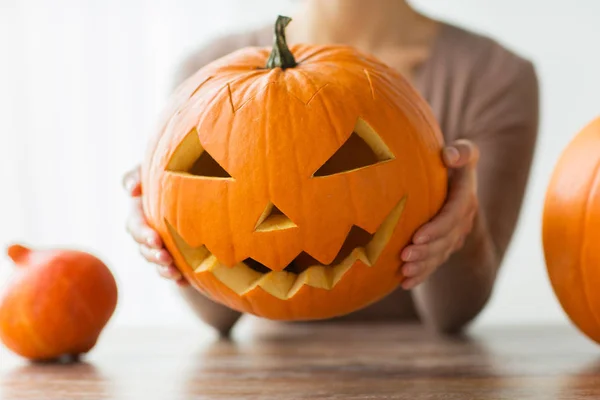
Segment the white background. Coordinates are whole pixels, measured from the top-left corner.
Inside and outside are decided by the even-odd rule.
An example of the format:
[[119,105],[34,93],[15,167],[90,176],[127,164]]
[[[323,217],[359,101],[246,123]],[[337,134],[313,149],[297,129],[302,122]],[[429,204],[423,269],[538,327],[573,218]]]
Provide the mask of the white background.
[[[174,292],[172,283],[163,281],[140,256],[124,229],[128,203],[121,186],[121,175],[141,158],[147,138],[170,89],[173,70],[185,54],[220,33],[270,23],[276,14],[292,10],[292,3],[279,0],[153,0],[103,0],[0,0],[0,247],[18,240],[37,247],[53,246],[82,248],[98,254],[112,268],[120,287],[120,301],[113,325],[167,324],[198,324]],[[502,270],[494,297],[476,324],[568,323],[551,290],[545,270],[540,235],[542,205],[545,188],[557,157],[576,132],[600,113],[600,23],[600,2],[593,0],[529,0],[419,0],[412,3],[432,15],[491,36],[536,63],[542,90],[542,124],[533,173],[520,223]],[[13,269],[6,259],[0,258],[0,286]]]

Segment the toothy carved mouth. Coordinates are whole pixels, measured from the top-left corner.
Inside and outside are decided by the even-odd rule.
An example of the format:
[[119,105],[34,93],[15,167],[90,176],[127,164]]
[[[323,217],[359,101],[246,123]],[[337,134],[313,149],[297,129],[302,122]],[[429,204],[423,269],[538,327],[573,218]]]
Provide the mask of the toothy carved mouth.
[[250,258],[231,267],[221,264],[213,254],[204,246],[194,248],[188,245],[173,227],[165,221],[177,248],[189,266],[193,269],[196,274],[211,273],[222,283],[241,296],[259,287],[279,299],[286,300],[292,297],[305,285],[316,288],[330,290],[335,287],[349,269],[359,260],[368,267],[374,265],[389,241],[397,225],[405,207],[406,199],[405,195],[392,210],[366,245],[354,248],[342,261],[328,265],[317,264],[309,266],[298,273],[287,269],[283,271],[271,271]]

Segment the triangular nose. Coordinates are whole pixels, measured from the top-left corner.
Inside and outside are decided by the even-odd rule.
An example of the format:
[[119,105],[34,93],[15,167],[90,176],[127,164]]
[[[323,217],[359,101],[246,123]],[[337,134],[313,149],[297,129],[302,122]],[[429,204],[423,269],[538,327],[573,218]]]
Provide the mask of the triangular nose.
[[293,228],[298,226],[293,223],[289,217],[285,215],[282,211],[271,202],[269,202],[266,206],[257,223],[255,227],[255,232],[264,232],[282,230]]

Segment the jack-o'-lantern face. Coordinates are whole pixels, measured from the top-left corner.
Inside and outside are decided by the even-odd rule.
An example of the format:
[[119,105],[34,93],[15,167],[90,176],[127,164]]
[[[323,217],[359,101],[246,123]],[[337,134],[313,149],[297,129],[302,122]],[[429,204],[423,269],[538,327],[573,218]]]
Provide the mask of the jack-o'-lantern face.
[[439,211],[446,193],[446,172],[440,159],[441,135],[425,103],[403,78],[378,62],[347,47],[293,46],[292,53],[299,62],[295,67],[264,69],[269,53],[267,49],[243,49],[205,67],[180,87],[159,133],[151,145],[142,170],[145,213],[151,225],[160,232],[179,269],[194,287],[217,301],[238,310],[273,319],[313,319],[333,317],[357,310],[385,296],[401,283],[399,254],[417,228]]

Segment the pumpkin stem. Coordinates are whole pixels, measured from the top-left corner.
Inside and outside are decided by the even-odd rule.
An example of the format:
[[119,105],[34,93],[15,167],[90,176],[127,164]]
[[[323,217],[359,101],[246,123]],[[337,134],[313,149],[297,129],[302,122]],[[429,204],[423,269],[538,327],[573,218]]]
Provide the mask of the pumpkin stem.
[[283,69],[296,67],[297,63],[286,42],[285,31],[286,26],[291,22],[291,18],[279,15],[277,19],[275,25],[274,41],[273,48],[266,65],[267,69],[281,68]]
[[20,265],[24,263],[28,257],[32,250],[24,246],[17,244],[8,247],[7,252],[9,257],[15,264]]

